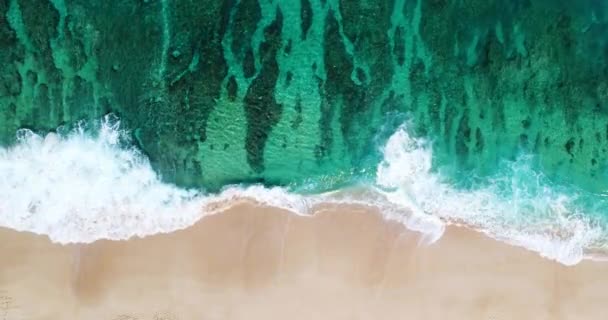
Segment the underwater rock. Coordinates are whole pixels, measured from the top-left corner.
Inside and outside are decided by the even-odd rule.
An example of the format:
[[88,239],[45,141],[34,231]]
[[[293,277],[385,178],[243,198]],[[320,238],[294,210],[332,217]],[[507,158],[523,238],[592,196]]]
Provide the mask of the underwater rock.
[[272,1],[246,0],[198,1],[172,0],[48,1],[0,0],[0,137],[2,145],[13,143],[16,129],[26,127],[42,132],[113,112],[121,118],[125,127],[137,133],[138,145],[165,179],[180,185],[217,189],[227,183],[260,181],[279,185],[296,184],[315,176],[334,176],[327,188],[356,179],[349,172],[372,168],[379,162],[378,139],[395,124],[394,114],[407,114],[415,125],[415,133],[432,139],[435,164],[457,176],[492,174],[498,163],[525,153],[533,154],[545,174],[598,191],[608,187],[606,176],[608,150],[608,6],[598,1],[456,0],[402,0],[382,1],[308,0]]

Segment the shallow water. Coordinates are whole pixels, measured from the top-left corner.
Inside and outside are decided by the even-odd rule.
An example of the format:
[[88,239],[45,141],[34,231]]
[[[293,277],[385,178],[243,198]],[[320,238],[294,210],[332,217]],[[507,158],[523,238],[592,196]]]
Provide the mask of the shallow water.
[[268,185],[300,185],[315,180],[321,189],[331,189],[358,179],[364,169],[372,169],[381,159],[378,149],[405,118],[412,119],[417,133],[434,141],[435,165],[460,180],[473,174],[484,176],[494,174],[502,160],[513,160],[522,153],[538,154],[536,166],[557,179],[597,192],[605,190],[608,131],[606,65],[606,6],[597,1],[579,1],[574,4],[563,1],[357,1],[198,1],[53,1],[29,2],[13,0],[0,5],[5,52],[0,101],[1,141],[9,144],[19,127],[45,131],[83,119],[96,119],[111,110],[118,115],[165,180],[181,185],[216,189],[230,182],[262,182]]
[[[430,220],[436,231],[439,218],[463,221],[561,260],[575,261],[582,256],[582,248],[604,247],[608,202],[604,196],[608,181],[608,6],[599,1],[510,1],[400,0],[386,1],[290,0],[159,1],[0,0],[1,79],[0,83],[0,163],[2,225],[54,235],[58,242],[146,234],[187,226],[201,215],[201,207],[220,198],[249,194],[300,211],[321,200],[327,201],[326,192],[359,186],[375,195],[361,201],[386,206],[387,216],[410,217],[405,210]],[[124,223],[110,219],[112,209],[126,219]],[[77,197],[65,197],[77,189]]]

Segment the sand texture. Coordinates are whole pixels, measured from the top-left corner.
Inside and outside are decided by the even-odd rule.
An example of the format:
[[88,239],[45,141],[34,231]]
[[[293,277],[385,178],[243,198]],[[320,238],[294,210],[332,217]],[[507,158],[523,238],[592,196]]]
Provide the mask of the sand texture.
[[4,229],[0,230],[0,320],[42,319],[131,320],[310,319],[467,319],[507,320],[514,319],[606,319],[605,289],[608,285],[608,263],[584,262],[570,268],[542,258],[534,253],[498,242],[465,228],[450,227],[436,244],[421,244],[420,235],[405,229],[399,224],[384,221],[374,210],[349,206],[325,208],[311,218],[297,216],[281,210],[241,203],[223,213],[205,218],[190,228],[172,233],[125,241],[99,241],[93,244],[64,246],[51,243],[46,237]]

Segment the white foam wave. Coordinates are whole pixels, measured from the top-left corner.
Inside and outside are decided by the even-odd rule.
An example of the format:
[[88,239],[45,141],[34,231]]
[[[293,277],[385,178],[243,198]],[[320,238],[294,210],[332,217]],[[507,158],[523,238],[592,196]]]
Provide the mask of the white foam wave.
[[364,203],[338,193],[310,196],[297,195],[279,187],[267,188],[257,185],[245,187],[237,186],[228,186],[218,194],[206,194],[192,190],[183,189],[163,182],[153,170],[147,158],[123,140],[129,135],[119,129],[120,123],[107,117],[100,123],[96,134],[84,129],[85,123],[63,136],[53,133],[42,136],[28,130],[19,130],[17,143],[9,148],[0,148],[0,226],[47,235],[54,241],[60,243],[87,243],[102,239],[112,239],[117,240],[169,232],[188,227],[205,215],[222,211],[244,200],[252,200],[259,204],[283,209],[302,215],[310,214],[317,203]]
[[43,137],[28,130],[21,130],[18,134],[18,141],[13,147],[0,149],[0,226],[47,235],[54,241],[59,243],[90,242],[100,239],[124,239],[134,236],[143,236],[172,231],[190,226],[203,216],[224,209],[239,199],[250,198],[262,204],[306,214],[311,206],[310,201],[279,188],[265,188],[258,186],[243,188],[233,186],[216,195],[207,195],[191,190],[182,189],[161,181],[144,156],[134,148],[120,146],[124,134],[119,128],[119,123],[105,119],[100,126],[99,132],[93,137],[80,127],[64,137],[51,133]]
[[[384,149],[384,159],[377,169],[377,184],[390,202],[396,205],[411,208],[417,217],[439,217],[450,222],[464,223],[477,228],[494,237],[538,252],[545,257],[556,260],[567,265],[576,264],[584,258],[584,250],[602,239],[604,232],[600,226],[594,223],[574,206],[572,195],[564,194],[543,183],[541,177],[532,170],[525,159],[513,163],[508,175],[496,178],[495,183],[489,186],[466,191],[455,188],[438,174],[432,171],[432,150],[425,140],[411,137],[404,126],[390,137]],[[521,181],[527,179],[532,180],[532,187]],[[504,186],[511,189],[505,193]]]
[[[284,209],[302,215],[311,214],[317,204],[351,204],[377,207],[387,219],[398,221],[410,229],[424,233],[426,242],[431,243],[440,238],[445,229],[445,220],[474,226],[502,240],[537,251],[546,257],[568,264],[578,263],[583,257],[585,248],[598,241],[605,233],[577,211],[569,195],[561,194],[541,183],[531,192],[510,177],[499,178],[513,184],[513,192],[507,198],[492,186],[471,191],[463,191],[453,187],[431,170],[432,150],[424,140],[412,138],[404,126],[391,136],[384,148],[384,159],[377,169],[376,187],[305,196],[292,193],[283,188],[267,188],[257,185],[247,187],[229,186],[218,194],[208,194],[184,189],[162,182],[144,155],[124,142],[125,133],[119,129],[119,123],[104,119],[96,135],[92,135],[80,127],[63,136],[51,133],[43,137],[27,130],[20,130],[17,144],[9,148],[0,148],[0,226],[47,235],[57,243],[86,243],[101,239],[124,239],[174,231],[191,226],[203,216],[222,211],[242,200],[250,199],[260,204]],[[513,173],[528,170],[524,161],[512,168]]]

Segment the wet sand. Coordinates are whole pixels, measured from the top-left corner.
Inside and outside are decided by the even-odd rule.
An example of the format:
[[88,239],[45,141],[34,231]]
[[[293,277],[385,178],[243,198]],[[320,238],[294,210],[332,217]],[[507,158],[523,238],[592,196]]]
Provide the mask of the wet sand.
[[92,244],[63,246],[51,243],[46,237],[0,228],[0,320],[41,319],[131,320],[224,319],[454,319],[508,320],[513,319],[606,319],[605,291],[608,286],[608,263],[585,261],[573,267],[566,267],[531,252],[495,241],[466,228],[450,227],[436,244],[422,245],[420,235],[405,229],[399,224],[384,221],[374,210],[358,207],[327,207],[311,218],[296,216],[281,210],[241,204],[223,213],[205,218],[190,228],[172,233],[125,241],[100,241]]

